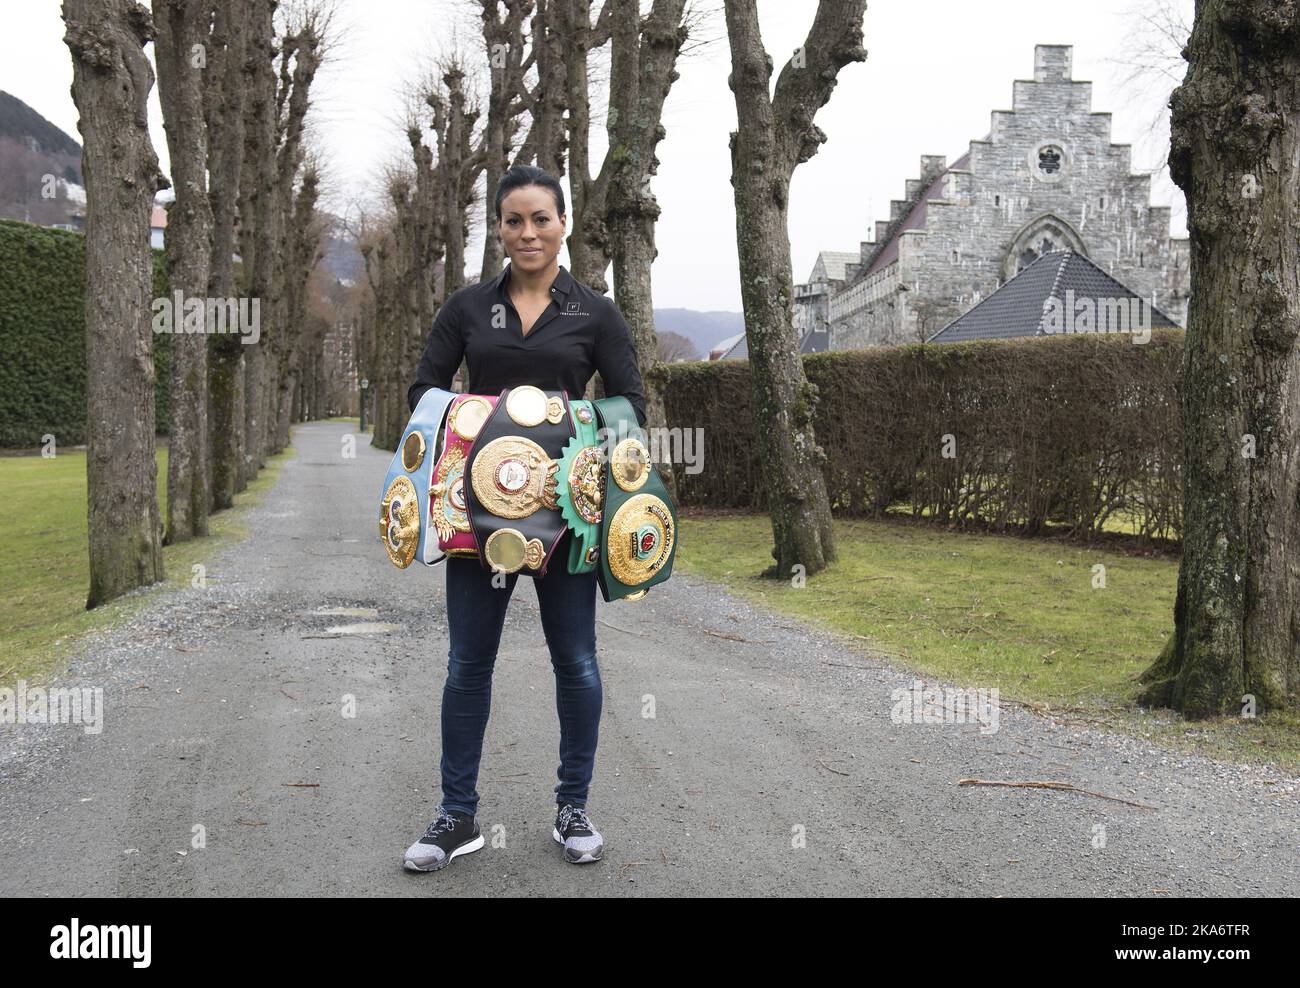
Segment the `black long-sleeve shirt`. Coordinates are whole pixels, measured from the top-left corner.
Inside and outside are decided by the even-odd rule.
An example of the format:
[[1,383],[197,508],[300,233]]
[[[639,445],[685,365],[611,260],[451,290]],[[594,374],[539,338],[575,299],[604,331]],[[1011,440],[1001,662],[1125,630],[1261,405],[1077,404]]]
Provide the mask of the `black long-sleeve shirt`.
[[593,373],[600,372],[606,395],[627,397],[643,427],[646,420],[644,388],[629,327],[612,300],[580,283],[561,265],[550,289],[551,300],[525,337],[522,322],[506,290],[511,268],[509,263],[496,278],[462,287],[451,294],[436,314],[414,382],[407,391],[411,411],[430,387],[448,389],[464,355],[468,364],[470,393],[496,395],[504,388],[530,384],[544,390],[566,390],[571,398],[581,398]]

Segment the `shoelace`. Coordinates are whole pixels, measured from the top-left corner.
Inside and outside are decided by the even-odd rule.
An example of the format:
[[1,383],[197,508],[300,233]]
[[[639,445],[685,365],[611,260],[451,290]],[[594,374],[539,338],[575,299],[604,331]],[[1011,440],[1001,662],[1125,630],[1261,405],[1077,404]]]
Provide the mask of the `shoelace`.
[[433,837],[442,832],[450,832],[456,829],[458,822],[450,813],[450,812],[440,808],[439,815],[429,826],[426,831],[425,837]]
[[582,808],[566,804],[560,811],[558,829],[563,833],[570,830],[585,831],[589,834],[593,833],[594,829]]

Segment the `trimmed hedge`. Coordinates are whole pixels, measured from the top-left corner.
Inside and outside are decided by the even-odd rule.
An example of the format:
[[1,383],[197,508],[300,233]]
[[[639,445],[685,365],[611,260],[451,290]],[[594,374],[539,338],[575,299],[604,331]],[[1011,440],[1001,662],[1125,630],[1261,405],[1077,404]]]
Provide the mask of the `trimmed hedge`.
[[[11,221],[0,221],[0,447],[39,447],[43,434],[52,433],[60,446],[80,445],[86,441],[85,241],[82,235]],[[169,362],[169,336],[151,334],[156,377],[155,400],[157,431],[165,434],[168,420]],[[168,294],[162,251],[154,250],[154,297]]]
[[[840,515],[879,516],[892,506],[903,505],[915,516],[958,525],[1034,534],[1050,526],[1064,526],[1069,535],[1091,537],[1115,513],[1127,514],[1143,539],[1178,539],[1181,531],[1181,417],[1175,388],[1184,330],[1154,330],[1148,343],[1136,346],[1127,335],[1078,335],[884,347],[805,355],[805,374],[818,389],[815,434],[827,457],[824,469],[832,510]],[[766,501],[752,414],[748,360],[661,364],[650,375],[663,392],[669,427],[704,430],[704,470],[688,475],[682,462],[673,466],[680,504],[765,510]]]

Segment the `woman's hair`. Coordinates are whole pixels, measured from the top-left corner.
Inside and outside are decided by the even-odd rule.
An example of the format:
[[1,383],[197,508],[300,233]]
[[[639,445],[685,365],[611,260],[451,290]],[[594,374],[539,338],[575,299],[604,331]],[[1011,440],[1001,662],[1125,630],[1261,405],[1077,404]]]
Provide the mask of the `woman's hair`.
[[508,169],[499,181],[495,196],[495,211],[498,222],[502,219],[501,206],[504,197],[516,189],[531,185],[543,186],[551,191],[556,203],[557,216],[565,216],[564,194],[558,179],[545,170],[529,165],[517,165]]

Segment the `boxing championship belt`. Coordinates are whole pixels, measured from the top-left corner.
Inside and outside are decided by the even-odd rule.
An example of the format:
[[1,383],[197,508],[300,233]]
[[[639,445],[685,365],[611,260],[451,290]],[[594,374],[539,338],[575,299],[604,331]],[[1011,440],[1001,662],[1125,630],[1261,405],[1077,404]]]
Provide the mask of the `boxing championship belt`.
[[651,586],[669,579],[677,545],[677,516],[675,507],[651,458],[632,405],[624,397],[614,396],[594,401],[608,463],[600,526],[599,583],[605,601],[643,598]]
[[390,561],[400,568],[407,568],[415,558],[428,565],[441,561],[442,556],[434,556],[438,538],[430,523],[428,490],[445,414],[455,394],[437,388],[430,388],[422,396],[410,418],[400,444],[391,462],[381,493],[379,532]]
[[470,522],[464,492],[466,464],[475,441],[498,401],[497,396],[460,394],[452,401],[446,419],[440,456],[433,469],[429,495],[429,513],[437,534],[439,547],[446,556],[478,557],[479,553]]
[[469,456],[465,473],[464,494],[473,533],[484,568],[544,577],[552,553],[567,527],[558,506],[558,462],[574,431],[566,392],[544,390],[528,385],[503,390],[492,413],[480,431]]
[[569,404],[575,432],[563,452],[560,462],[558,489],[560,510],[573,535],[569,547],[568,572],[575,574],[590,572],[596,567],[599,558],[600,532],[606,475],[604,448],[599,443],[596,413],[591,401],[573,399]]

